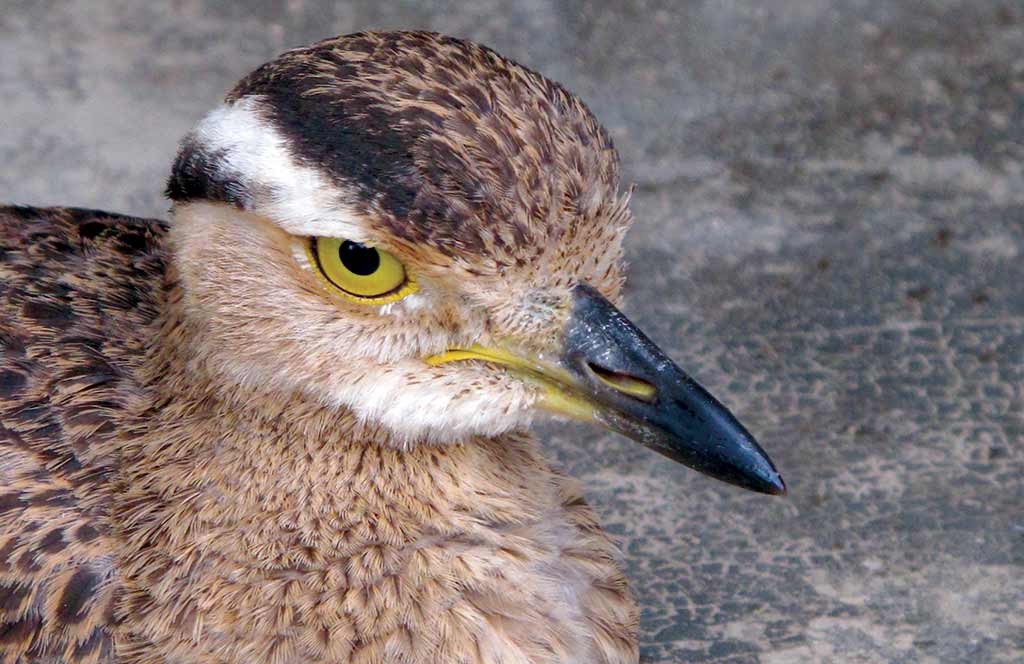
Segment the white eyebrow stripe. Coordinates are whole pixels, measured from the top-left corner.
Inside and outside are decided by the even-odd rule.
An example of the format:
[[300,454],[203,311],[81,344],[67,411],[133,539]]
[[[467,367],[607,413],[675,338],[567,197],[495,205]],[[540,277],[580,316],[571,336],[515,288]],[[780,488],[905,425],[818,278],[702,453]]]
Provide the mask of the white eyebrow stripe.
[[284,230],[295,235],[338,237],[372,244],[372,237],[366,224],[352,206],[345,203],[346,192],[319,170],[299,163],[292,157],[287,147],[287,141],[259,111],[259,98],[247,97],[230,104],[223,104],[204,117],[193,131],[194,140],[206,153],[218,156],[213,162],[218,169],[217,176],[227,181],[233,180],[241,183],[251,198],[250,210],[270,219]]

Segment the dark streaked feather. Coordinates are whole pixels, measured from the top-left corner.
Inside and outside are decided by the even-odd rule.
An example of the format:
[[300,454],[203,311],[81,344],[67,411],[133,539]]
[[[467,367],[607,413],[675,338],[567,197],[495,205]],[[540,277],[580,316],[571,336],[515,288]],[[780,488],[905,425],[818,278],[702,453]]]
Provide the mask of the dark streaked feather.
[[110,631],[119,577],[114,563],[108,507],[116,459],[113,448],[117,420],[138,388],[132,376],[144,348],[142,334],[158,313],[157,299],[164,267],[159,243],[166,229],[161,222],[80,209],[0,207],[0,613],[0,661],[5,664],[39,662],[114,662]]

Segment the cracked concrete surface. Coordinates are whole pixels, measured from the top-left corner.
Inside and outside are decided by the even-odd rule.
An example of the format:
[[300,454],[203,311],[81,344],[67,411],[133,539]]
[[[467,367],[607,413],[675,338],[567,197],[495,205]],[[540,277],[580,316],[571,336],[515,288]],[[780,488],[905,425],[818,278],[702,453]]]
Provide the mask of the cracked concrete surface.
[[242,3],[6,0],[0,16],[0,158],[0,198],[24,203],[80,205],[150,216],[163,215],[162,186],[178,139],[240,76],[287,47],[365,28],[428,28],[482,41],[560,81],[584,97],[609,128],[623,156],[626,181],[636,183],[627,311],[690,371],[733,408],[771,453],[793,490],[786,500],[754,496],[713,482],[615,436],[595,436],[569,424],[544,427],[560,464],[583,481],[604,522],[623,542],[628,570],[641,607],[644,662],[1014,662],[1024,660],[1024,82],[1024,6],[1014,0],[569,1],[359,2],[268,0]]

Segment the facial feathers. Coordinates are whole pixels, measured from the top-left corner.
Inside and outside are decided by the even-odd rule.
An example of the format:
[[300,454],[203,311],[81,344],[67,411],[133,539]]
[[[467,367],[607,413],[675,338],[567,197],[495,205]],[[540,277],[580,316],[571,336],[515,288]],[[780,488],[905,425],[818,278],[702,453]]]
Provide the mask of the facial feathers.
[[[618,162],[609,138],[582,102],[559,85],[479,45],[431,33],[353,34],[290,51],[247,76],[184,140],[167,188],[176,208],[172,234],[188,304],[208,346],[207,360],[220,372],[248,385],[306,394],[380,424],[403,440],[460,441],[473,434],[492,435],[526,425],[536,395],[500,370],[470,366],[425,368],[422,358],[451,348],[501,337],[541,345],[561,332],[572,285],[586,280],[614,299],[622,282],[621,241],[631,219],[618,187]],[[354,305],[326,292],[305,255],[310,240],[319,235],[362,243],[394,253],[423,287],[415,295],[385,306]]]

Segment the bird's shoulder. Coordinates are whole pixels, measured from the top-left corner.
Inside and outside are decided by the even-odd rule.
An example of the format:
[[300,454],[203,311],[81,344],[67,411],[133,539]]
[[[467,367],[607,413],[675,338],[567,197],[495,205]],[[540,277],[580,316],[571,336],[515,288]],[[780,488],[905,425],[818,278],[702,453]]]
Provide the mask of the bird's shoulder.
[[158,315],[165,271],[163,240],[167,228],[163,222],[83,209],[61,208],[0,207],[0,662],[113,662],[110,633],[117,582],[108,507],[116,461],[115,444],[120,419],[139,389],[134,374],[145,348],[145,333]]

